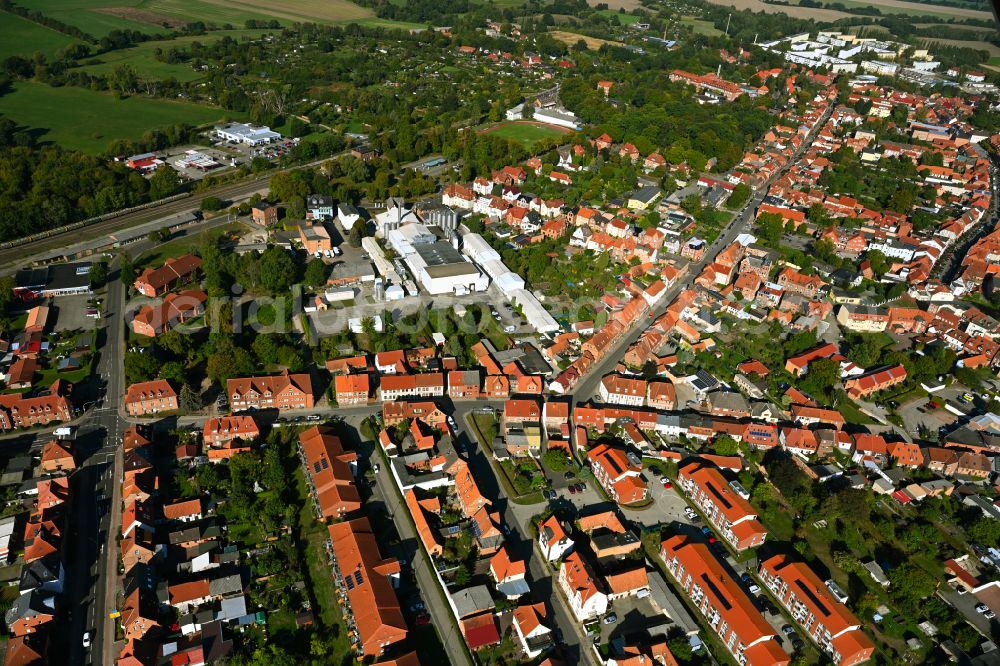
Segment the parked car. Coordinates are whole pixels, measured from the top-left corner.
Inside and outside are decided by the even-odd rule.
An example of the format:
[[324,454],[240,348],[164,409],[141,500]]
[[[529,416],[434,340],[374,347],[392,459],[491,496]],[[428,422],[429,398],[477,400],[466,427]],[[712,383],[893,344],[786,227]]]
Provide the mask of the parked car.
[[82,644],[84,648],[91,648],[91,633],[92,632],[88,631],[83,634]]
[[786,624],[781,627],[781,631],[787,636],[791,636],[795,635],[795,630],[790,624]]
[[580,492],[586,491],[587,487],[586,482],[582,482],[578,485]]
[[428,625],[430,622],[430,616],[425,613],[417,616],[415,620],[415,624],[420,625]]
[[579,491],[578,490],[575,484],[568,485],[568,489],[571,494],[575,494]]
[[986,604],[980,603],[975,606],[975,611],[980,614],[985,614],[989,609],[989,608]]
[[616,613],[612,612],[606,616],[603,621],[606,625],[614,624],[618,621],[618,617]]

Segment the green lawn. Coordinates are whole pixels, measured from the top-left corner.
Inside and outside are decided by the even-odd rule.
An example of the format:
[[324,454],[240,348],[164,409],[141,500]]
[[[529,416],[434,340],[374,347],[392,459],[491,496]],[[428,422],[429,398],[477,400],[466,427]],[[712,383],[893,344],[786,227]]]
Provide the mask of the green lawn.
[[181,102],[134,97],[121,100],[115,99],[112,95],[74,87],[57,88],[34,82],[21,82],[14,85],[13,92],[0,97],[0,113],[24,125],[45,131],[40,138],[43,142],[53,142],[68,148],[99,154],[115,139],[139,140],[146,131],[179,123],[203,125],[221,121],[228,117],[240,115],[217,108]]
[[77,43],[78,40],[13,14],[5,13],[0,13],[0,61],[14,55],[30,56],[37,52],[41,52],[51,59],[62,49],[71,44]]
[[316,604],[313,611],[325,634],[336,637],[335,654],[346,655],[350,653],[350,644],[346,634],[347,629],[337,600],[332,571],[328,563],[325,543],[329,537],[328,528],[317,520],[304,474],[300,466],[295,471],[295,484],[299,501],[299,542],[304,548],[305,561],[307,568],[307,583],[312,591]]
[[563,135],[568,132],[551,126],[526,122],[506,122],[485,130],[489,135],[497,136],[511,140],[530,148],[542,140]]
[[207,230],[193,236],[182,236],[158,245],[154,248],[134,259],[134,266],[139,271],[149,268],[158,268],[169,258],[176,258],[194,252],[204,244],[210,238],[217,239],[226,234],[246,232],[247,228],[243,223],[235,222],[212,229]]
[[272,31],[262,30],[233,30],[212,32],[207,35],[196,35],[180,37],[172,40],[148,41],[129,48],[104,53],[98,57],[99,63],[83,65],[80,70],[97,75],[109,74],[118,66],[126,63],[134,67],[140,76],[163,79],[173,77],[180,81],[190,81],[205,76],[203,72],[194,71],[188,62],[172,64],[159,61],[155,57],[155,50],[160,49],[167,51],[171,49],[185,50],[191,43],[196,41],[206,44],[211,44],[227,36],[241,42],[248,39],[255,39]]
[[679,22],[683,25],[691,27],[696,34],[700,34],[708,36],[718,36],[722,34],[722,31],[718,29],[710,22],[706,20],[690,18],[684,18]]

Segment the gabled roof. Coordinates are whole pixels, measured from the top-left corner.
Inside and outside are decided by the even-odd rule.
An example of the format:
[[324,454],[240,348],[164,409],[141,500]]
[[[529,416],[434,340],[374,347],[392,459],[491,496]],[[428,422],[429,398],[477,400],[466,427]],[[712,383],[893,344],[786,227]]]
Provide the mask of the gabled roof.
[[348,596],[359,636],[367,652],[377,654],[382,651],[378,647],[385,643],[394,643],[406,637],[407,627],[392,585],[387,576],[400,573],[400,564],[394,559],[384,559],[380,552],[375,535],[367,517],[329,525],[331,549],[336,559],[341,576],[340,586]]
[[601,592],[598,582],[591,568],[575,550],[565,558],[562,565],[567,584],[580,598],[582,603]]

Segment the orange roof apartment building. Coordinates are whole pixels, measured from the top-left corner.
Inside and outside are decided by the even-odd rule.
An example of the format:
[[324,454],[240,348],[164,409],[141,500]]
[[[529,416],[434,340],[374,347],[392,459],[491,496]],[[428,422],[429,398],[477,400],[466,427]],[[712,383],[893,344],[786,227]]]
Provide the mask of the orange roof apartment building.
[[399,401],[384,402],[382,409],[383,417],[383,425],[388,428],[416,418],[430,426],[439,429],[446,424],[446,414],[432,401],[415,401],[411,402]]
[[183,280],[193,276],[202,265],[201,259],[193,255],[185,255],[177,258],[168,258],[160,268],[156,269],[147,268],[135,281],[134,288],[143,295],[152,298],[161,296]]
[[730,576],[704,543],[688,542],[683,535],[676,535],[662,542],[660,552],[668,571],[738,663],[748,666],[786,666],[791,660],[776,640],[775,631],[757,609],[742,587]]
[[761,563],[758,572],[763,583],[778,601],[786,608],[793,618],[837,666],[854,666],[868,660],[874,651],[874,644],[862,630],[860,621],[841,603],[830,592],[819,578],[805,563],[792,561],[783,555],[775,555]]
[[389,647],[406,640],[407,628],[394,588],[398,585],[401,564],[395,559],[383,559],[368,519],[363,518],[337,523],[329,526],[330,546],[333,562],[333,576],[345,599],[345,611],[353,618],[358,640],[356,647],[364,657],[380,657]]
[[678,481],[687,495],[702,511],[716,530],[721,535],[738,551],[761,545],[766,539],[767,531],[763,524],[758,521],[756,512],[750,503],[737,494],[716,467],[699,461],[692,461],[678,471]]
[[314,406],[313,388],[310,375],[306,373],[290,374],[283,372],[282,374],[270,376],[227,379],[227,392],[230,403],[230,407],[233,412],[250,409],[275,408],[279,410],[296,409],[308,409]]
[[382,376],[380,380],[380,392],[382,401],[394,401],[401,398],[416,397],[428,398],[435,397],[443,397],[445,390],[445,381],[443,373],[436,372],[411,375],[390,375]]
[[130,385],[127,390],[124,401],[127,413],[131,416],[144,416],[178,409],[178,394],[167,380],[154,380]]
[[609,496],[617,502],[624,504],[629,504],[641,501],[648,496],[648,488],[640,475],[640,470],[629,462],[624,451],[602,444],[587,452],[587,458],[595,478]]
[[644,406],[646,400],[647,386],[646,380],[639,378],[625,377],[617,375],[608,375],[603,378],[598,388],[599,394],[603,403],[608,404],[618,404],[639,407]]
[[370,379],[368,373],[344,374],[334,376],[334,386],[337,403],[340,406],[364,405],[368,403],[370,392]]
[[475,399],[480,397],[480,374],[478,370],[452,370],[447,374],[448,394],[451,399]]
[[48,394],[34,397],[24,397],[24,394],[14,393],[0,395],[0,431],[46,424],[57,421],[70,421],[73,416],[73,407],[68,396],[73,386],[62,380],[56,380],[49,388]]
[[233,415],[227,416],[210,418],[205,421],[203,427],[203,441],[210,446],[218,447],[237,439],[246,442],[250,442],[260,437],[260,430],[253,417],[246,415]]
[[49,474],[59,472],[68,472],[76,469],[76,465],[70,443],[55,439],[47,442],[43,447],[41,458],[40,467],[42,473]]
[[845,390],[852,399],[863,398],[876,392],[896,385],[906,380],[907,373],[904,365],[897,365],[892,367],[845,380],[844,385]]
[[137,312],[131,322],[133,332],[140,336],[155,337],[162,333],[199,316],[205,313],[205,305],[208,297],[204,292],[197,290],[189,290],[176,294],[168,294],[159,305],[146,305]]
[[303,466],[317,513],[322,519],[327,521],[338,518],[361,508],[361,499],[355,480],[357,455],[354,451],[346,452],[343,448],[340,439],[325,427],[315,426],[299,434],[299,456]]

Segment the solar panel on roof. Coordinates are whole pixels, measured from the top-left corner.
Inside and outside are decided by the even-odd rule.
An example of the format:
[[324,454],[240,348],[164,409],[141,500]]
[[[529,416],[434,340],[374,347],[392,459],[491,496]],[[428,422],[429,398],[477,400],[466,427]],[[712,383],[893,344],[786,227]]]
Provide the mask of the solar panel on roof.
[[313,467],[314,467],[314,471],[317,475],[321,470],[321,468],[319,462],[314,462]]
[[361,571],[360,570],[356,570],[354,574],[354,578],[356,582],[359,586],[363,584],[363,580]]
[[711,481],[707,481],[706,485],[713,495],[723,504],[724,508],[730,509],[732,505],[726,497],[716,487]]
[[354,583],[353,579],[349,576],[344,579],[344,581],[346,586],[348,590],[352,590],[354,587]]
[[708,574],[701,574],[701,578],[705,585],[710,588],[716,598],[723,607],[727,610],[731,610],[732,606],[727,598],[718,587]]
[[825,617],[830,616],[830,611],[812,589],[805,584],[802,580],[795,580],[796,585],[812,602]]
[[325,457],[321,459],[322,468],[325,470],[329,467],[327,459]]

